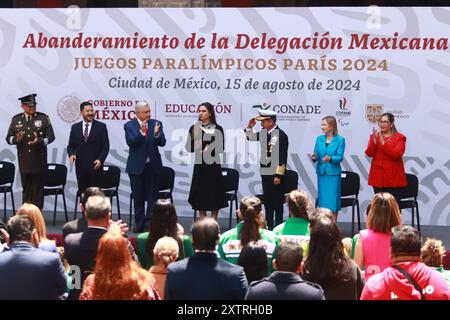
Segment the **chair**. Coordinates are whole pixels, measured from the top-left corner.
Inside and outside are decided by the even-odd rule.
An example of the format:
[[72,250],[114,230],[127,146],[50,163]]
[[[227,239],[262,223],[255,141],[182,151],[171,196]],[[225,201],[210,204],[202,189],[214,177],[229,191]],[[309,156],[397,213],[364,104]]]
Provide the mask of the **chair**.
[[420,220],[418,203],[417,199],[418,195],[419,182],[417,176],[413,174],[406,174],[407,186],[402,189],[401,194],[401,199],[399,205],[400,209],[404,209],[411,208],[411,216],[412,226],[414,226],[414,213],[416,213],[417,221],[417,228],[420,235]]
[[[121,172],[119,167],[110,165],[104,165],[101,172],[98,182],[96,186],[100,188],[104,192],[105,196],[110,198],[111,204],[111,209],[113,202],[113,197],[116,197],[116,201],[118,213],[118,218],[121,219],[120,209],[119,194],[119,189]],[[74,215],[75,220],[77,215],[77,210],[79,202],[79,198],[82,191],[78,190],[76,195]]]
[[[175,178],[175,172],[173,168],[163,166],[160,172],[158,192],[158,199],[163,199],[170,198],[171,202],[174,203],[172,193],[174,188]],[[130,197],[129,212],[130,212],[129,219],[129,227],[132,228],[133,214],[133,208],[132,206],[134,199],[133,193],[130,193]]]
[[3,193],[4,199],[4,219],[6,223],[7,212],[6,214],[6,196],[8,192],[10,193],[12,202],[13,214],[15,213],[15,205],[13,191],[13,186],[15,174],[15,165],[10,162],[0,161],[0,192]]
[[[358,174],[354,172],[348,171],[342,171],[341,176],[341,208],[352,207],[352,235],[354,235],[354,228],[355,208],[356,206],[358,226],[358,230],[361,230],[360,215],[359,200],[358,198],[360,186],[360,178]],[[318,206],[318,200],[316,197],[315,205],[316,209]]]
[[64,190],[67,179],[67,168],[65,165],[53,163],[48,163],[47,168],[44,179],[44,187],[43,191],[44,197],[46,196],[55,195],[53,218],[53,226],[56,222],[56,215],[57,201],[58,195],[62,195],[66,222],[68,221],[67,209]]
[[[233,207],[233,202],[235,203],[236,223],[238,223],[237,208],[238,210],[238,200],[237,193],[239,186],[239,173],[236,169],[228,168],[221,168],[222,176],[222,181],[224,189],[227,202],[230,202],[229,205],[230,210],[229,215],[229,228],[230,230],[232,225]],[[194,222],[197,218],[197,210],[194,210]]]
[[361,230],[359,200],[358,198],[360,186],[360,178],[358,174],[354,172],[348,171],[342,171],[341,176],[341,208],[348,207],[352,206],[352,235],[354,235],[355,206],[356,207],[357,215],[358,227],[358,231]]

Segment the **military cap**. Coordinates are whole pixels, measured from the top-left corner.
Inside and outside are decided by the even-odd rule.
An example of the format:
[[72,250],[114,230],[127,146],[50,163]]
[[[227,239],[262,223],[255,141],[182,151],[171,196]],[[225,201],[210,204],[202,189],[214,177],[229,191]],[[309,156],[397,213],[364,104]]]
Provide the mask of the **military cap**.
[[34,98],[38,95],[33,93],[17,99],[21,101],[21,104],[25,104],[31,107],[37,105],[36,99]]
[[275,119],[277,115],[277,112],[270,110],[268,110],[260,108],[258,110],[258,114],[259,114],[255,119],[259,121],[260,121],[268,119]]

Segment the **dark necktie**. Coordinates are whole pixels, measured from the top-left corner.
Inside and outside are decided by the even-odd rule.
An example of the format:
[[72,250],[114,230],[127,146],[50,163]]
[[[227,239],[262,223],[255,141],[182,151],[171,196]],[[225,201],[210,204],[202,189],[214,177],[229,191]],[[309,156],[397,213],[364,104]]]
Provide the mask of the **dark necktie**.
[[85,124],[84,136],[84,140],[87,144],[89,134],[88,130],[89,126],[89,124]]

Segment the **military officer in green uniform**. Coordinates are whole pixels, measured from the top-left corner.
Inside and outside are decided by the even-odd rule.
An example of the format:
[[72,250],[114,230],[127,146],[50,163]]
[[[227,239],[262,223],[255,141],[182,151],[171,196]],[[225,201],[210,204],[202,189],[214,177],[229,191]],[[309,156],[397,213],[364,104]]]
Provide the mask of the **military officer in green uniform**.
[[17,146],[19,168],[23,190],[23,203],[28,202],[34,204],[42,210],[43,206],[43,201],[44,175],[47,169],[47,145],[51,143],[55,140],[54,132],[49,117],[45,114],[40,112],[36,112],[36,94],[31,94],[20,98],[22,110],[25,112],[15,115],[12,119],[6,139],[8,144]]

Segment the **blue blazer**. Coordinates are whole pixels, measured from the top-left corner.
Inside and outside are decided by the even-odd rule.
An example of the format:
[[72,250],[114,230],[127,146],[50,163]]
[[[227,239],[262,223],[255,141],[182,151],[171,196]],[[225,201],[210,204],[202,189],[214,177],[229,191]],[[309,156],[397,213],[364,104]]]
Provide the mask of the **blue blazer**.
[[[158,147],[162,147],[165,146],[166,142],[165,136],[163,130],[163,126],[161,122],[154,119],[148,119],[148,132],[147,139],[141,134],[138,120],[134,119],[126,123],[124,126],[126,142],[129,147],[129,154],[126,165],[126,172],[135,175],[140,175],[144,170],[145,164],[148,157],[150,158],[150,164],[157,173],[162,167],[162,162]],[[159,136],[155,138],[153,133],[156,122],[161,123]]]
[[67,282],[63,267],[60,258],[58,254],[44,251],[34,247],[29,243],[21,242],[12,244],[10,249],[0,253],[0,300],[10,299],[17,300],[55,300],[65,293],[67,286]]
[[[344,156],[345,146],[345,140],[342,136],[338,135],[334,136],[328,146],[326,146],[326,135],[321,135],[317,137],[315,145],[314,152],[317,158],[316,173],[319,175],[340,175],[342,171],[340,163],[342,162]],[[331,162],[323,162],[322,158],[326,156],[331,156]]]
[[211,253],[197,252],[192,256],[183,260],[169,264],[165,287],[165,300],[243,300],[248,288],[248,285],[245,273],[242,267],[230,263],[219,258],[216,253]]

